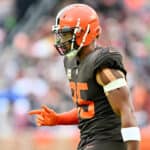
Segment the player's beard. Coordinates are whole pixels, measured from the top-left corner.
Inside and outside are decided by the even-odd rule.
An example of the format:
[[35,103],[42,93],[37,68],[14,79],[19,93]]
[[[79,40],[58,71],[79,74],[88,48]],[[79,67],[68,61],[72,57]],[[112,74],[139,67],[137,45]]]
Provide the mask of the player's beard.
[[71,48],[71,40],[67,41],[63,43],[61,43],[57,44],[59,43],[55,44],[56,51],[57,50],[58,51],[60,55],[64,55],[70,52]]

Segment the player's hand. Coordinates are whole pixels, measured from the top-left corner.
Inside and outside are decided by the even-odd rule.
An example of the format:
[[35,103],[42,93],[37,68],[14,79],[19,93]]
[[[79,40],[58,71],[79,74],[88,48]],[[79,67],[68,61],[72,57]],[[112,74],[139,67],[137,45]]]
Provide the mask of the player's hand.
[[53,110],[49,108],[45,105],[44,105],[40,108],[42,109],[34,110],[30,111],[28,114],[32,115],[36,115],[36,122],[37,126],[52,126],[57,125],[58,118],[58,114]]

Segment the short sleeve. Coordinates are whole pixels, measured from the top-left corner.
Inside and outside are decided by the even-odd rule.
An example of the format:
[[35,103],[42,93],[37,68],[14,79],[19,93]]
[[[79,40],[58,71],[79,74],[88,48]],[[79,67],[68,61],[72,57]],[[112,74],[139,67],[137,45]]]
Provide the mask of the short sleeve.
[[99,69],[108,68],[116,69],[121,70],[126,76],[126,71],[123,64],[122,59],[122,55],[117,51],[114,50],[114,48],[112,52],[111,49],[112,48],[105,48],[99,52],[97,52],[97,56],[95,60],[95,64],[94,67],[95,65],[94,69],[95,71]]

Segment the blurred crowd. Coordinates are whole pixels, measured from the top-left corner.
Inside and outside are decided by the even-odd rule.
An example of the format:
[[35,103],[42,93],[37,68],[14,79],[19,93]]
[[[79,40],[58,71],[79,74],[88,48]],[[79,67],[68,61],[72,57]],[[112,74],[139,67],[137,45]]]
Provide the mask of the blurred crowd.
[[27,115],[28,110],[39,108],[42,104],[45,104],[59,112],[67,111],[73,107],[73,104],[70,95],[70,91],[68,87],[68,83],[63,66],[63,57],[59,56],[53,46],[54,42],[54,38],[51,32],[51,27],[54,22],[56,14],[62,7],[72,3],[78,2],[88,4],[95,8],[99,15],[102,28],[102,34],[99,40],[99,44],[105,47],[108,46],[113,46],[120,50],[124,57],[124,63],[128,72],[127,76],[128,82],[131,92],[131,98],[135,107],[137,120],[140,128],[150,125],[150,44],[150,0],[83,0],[41,0],[0,0],[0,66],[1,70],[0,79],[0,116],[1,120],[0,127],[1,136],[6,136],[16,131],[20,131],[35,127],[35,119]]

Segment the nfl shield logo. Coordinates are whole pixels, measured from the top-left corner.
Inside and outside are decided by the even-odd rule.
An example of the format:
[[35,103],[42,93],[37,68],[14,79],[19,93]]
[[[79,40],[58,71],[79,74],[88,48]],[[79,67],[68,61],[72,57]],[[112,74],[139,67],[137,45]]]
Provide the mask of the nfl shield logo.
[[67,75],[68,79],[71,79],[71,69],[67,69]]

